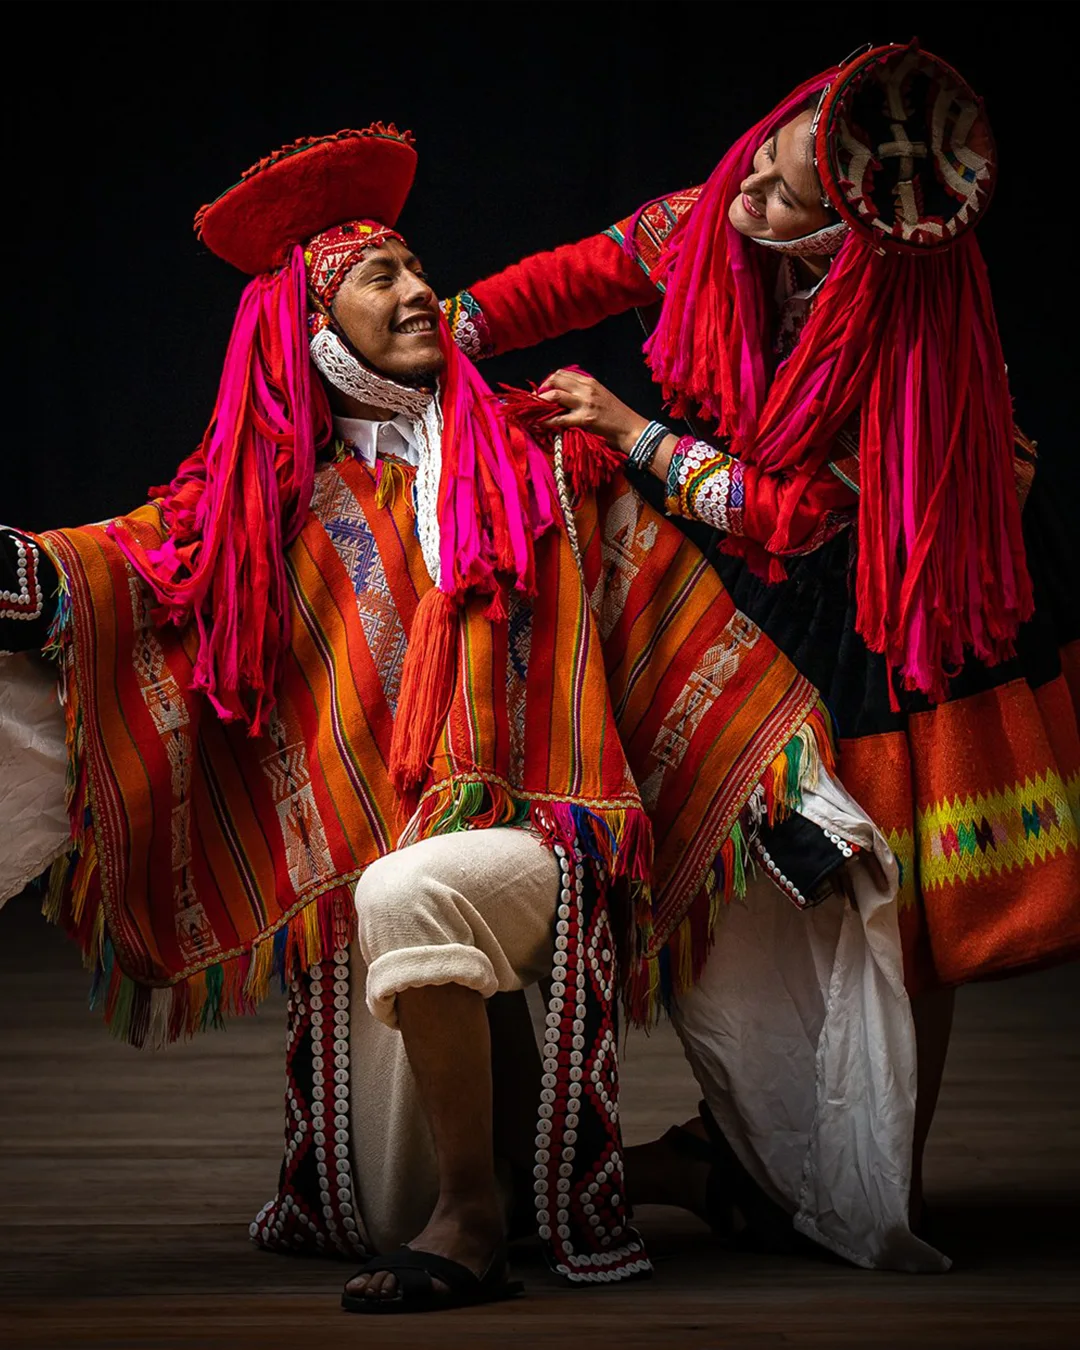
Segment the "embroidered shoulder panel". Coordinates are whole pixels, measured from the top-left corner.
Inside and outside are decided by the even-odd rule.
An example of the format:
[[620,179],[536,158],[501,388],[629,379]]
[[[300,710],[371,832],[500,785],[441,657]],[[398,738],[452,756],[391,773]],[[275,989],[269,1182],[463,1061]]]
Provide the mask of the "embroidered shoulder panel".
[[[629,251],[651,280],[656,281],[654,273],[661,259],[668,240],[692,209],[700,196],[701,186],[695,186],[653,202],[638,212],[618,222],[604,232],[622,247],[626,247],[627,234],[633,229]],[[660,290],[665,288],[657,283]]]

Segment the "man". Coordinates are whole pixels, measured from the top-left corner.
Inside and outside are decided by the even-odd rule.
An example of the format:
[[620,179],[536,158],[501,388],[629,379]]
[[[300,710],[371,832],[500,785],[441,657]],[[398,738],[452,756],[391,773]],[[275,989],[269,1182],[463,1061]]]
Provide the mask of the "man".
[[[153,504],[101,527],[5,538],[8,555],[55,567],[62,595],[46,643],[63,659],[75,851],[54,867],[48,907],[96,961],[96,989],[115,1030],[137,1043],[169,1039],[255,1005],[276,971],[292,980],[289,1111],[292,1128],[278,1197],[253,1229],[263,1245],[380,1253],[345,1290],[349,1311],[413,1311],[509,1297],[493,1142],[492,1061],[485,1000],[550,975],[533,1182],[538,1229],[558,1273],[577,1283],[632,1278],[650,1269],[627,1215],[618,1125],[613,996],[619,983],[632,1016],[654,1016],[662,994],[694,1008],[690,987],[706,966],[719,900],[740,893],[744,843],[799,802],[845,817],[842,835],[874,847],[872,828],[827,787],[828,745],[816,692],[733,607],[701,557],[618,477],[587,489],[588,460],[568,439],[553,462],[535,435],[506,419],[440,322],[433,293],[395,225],[416,163],[408,137],[381,126],[290,145],[263,160],[197,217],[202,240],[253,277],[240,303],[213,418],[200,448]],[[12,569],[26,615],[4,614],[6,648],[41,645],[47,586],[21,562]],[[862,981],[897,1037],[900,1118],[906,1109],[904,1008],[888,990],[887,963]],[[827,940],[836,960],[874,948],[852,933],[840,903]],[[885,884],[855,926],[880,925],[896,885]],[[822,875],[854,850],[844,841]],[[916,1243],[899,1260],[926,1259]]]

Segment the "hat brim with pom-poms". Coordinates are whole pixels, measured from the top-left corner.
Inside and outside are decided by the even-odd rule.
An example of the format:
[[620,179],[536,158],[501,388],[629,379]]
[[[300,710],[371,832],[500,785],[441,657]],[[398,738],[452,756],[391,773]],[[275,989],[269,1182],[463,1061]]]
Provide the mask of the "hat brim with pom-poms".
[[199,237],[213,253],[249,275],[258,275],[286,265],[291,248],[342,222],[365,218],[393,227],[408,196],[415,174],[417,158],[410,132],[398,132],[394,125],[377,123],[364,130],[345,130],[328,137],[302,139],[279,149],[246,170],[239,181],[197,213],[194,226]]

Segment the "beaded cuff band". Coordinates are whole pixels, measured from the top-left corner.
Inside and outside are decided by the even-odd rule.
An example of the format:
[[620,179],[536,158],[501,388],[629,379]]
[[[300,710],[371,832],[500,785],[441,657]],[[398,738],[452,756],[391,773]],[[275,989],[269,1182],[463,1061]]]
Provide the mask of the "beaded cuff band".
[[667,435],[671,434],[666,426],[655,421],[650,421],[640,434],[628,457],[629,463],[645,472],[649,469],[661,443]]
[[33,540],[14,528],[0,527],[0,580],[10,583],[10,588],[0,589],[0,619],[31,621],[39,618],[43,612],[44,594],[40,581],[40,550]]
[[681,499],[681,486],[684,480],[683,467],[685,456],[695,443],[695,438],[691,436],[683,436],[678,440],[670,461],[666,478],[665,495],[665,508],[669,514],[683,514]]

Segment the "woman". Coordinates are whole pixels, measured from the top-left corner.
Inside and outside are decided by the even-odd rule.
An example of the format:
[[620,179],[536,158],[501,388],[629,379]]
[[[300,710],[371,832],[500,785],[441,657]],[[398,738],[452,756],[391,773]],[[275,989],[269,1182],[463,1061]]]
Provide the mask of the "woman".
[[[1033,448],[1015,431],[987,278],[972,231],[988,204],[998,167],[981,102],[950,67],[914,45],[874,49],[805,83],[732,147],[705,185],[652,203],[605,233],[514,266],[448,302],[449,314],[472,349],[490,354],[529,344],[632,307],[660,306],[659,323],[645,347],[649,369],[690,436],[648,422],[580,371],[558,370],[540,392],[561,410],[550,425],[595,431],[664,483],[668,509],[724,531],[718,565],[739,604],[825,693],[839,725],[844,785],[885,831],[902,868],[906,978],[919,1031],[920,1093],[912,1209],[920,1208],[919,1166],[945,1059],[955,985],[1074,956],[1080,948],[1080,860],[1077,848],[1077,613],[1066,585],[1070,558],[1035,481]],[[695,1149],[678,1131],[639,1154],[639,1199],[700,1197],[701,1169],[676,1165],[672,1147]]]

